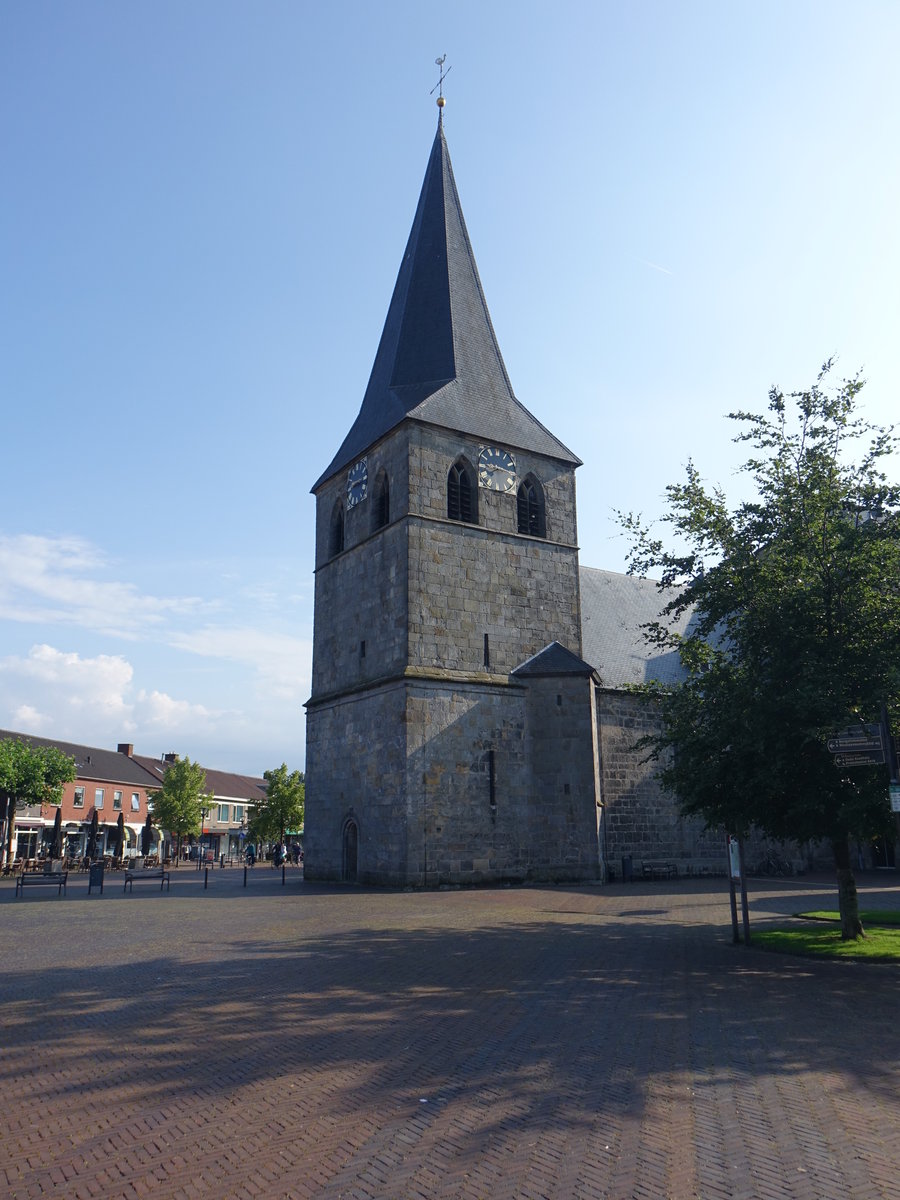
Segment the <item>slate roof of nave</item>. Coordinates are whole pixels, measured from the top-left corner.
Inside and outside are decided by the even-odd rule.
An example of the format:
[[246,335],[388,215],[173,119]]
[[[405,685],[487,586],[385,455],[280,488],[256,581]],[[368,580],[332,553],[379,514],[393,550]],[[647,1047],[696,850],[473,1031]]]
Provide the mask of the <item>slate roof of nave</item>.
[[360,456],[407,417],[513,448],[536,453],[576,466],[581,462],[515,398],[493,329],[458,196],[441,119],[439,121],[415,215],[361,409],[341,447],[312,490]]
[[[582,646],[584,659],[596,669],[604,686],[612,688],[655,680],[661,683],[675,683],[685,677],[677,653],[658,649],[644,641],[642,626],[661,619],[660,612],[672,594],[662,590],[654,580],[588,567],[580,567]],[[685,633],[693,617],[689,612],[668,625],[676,632]]]

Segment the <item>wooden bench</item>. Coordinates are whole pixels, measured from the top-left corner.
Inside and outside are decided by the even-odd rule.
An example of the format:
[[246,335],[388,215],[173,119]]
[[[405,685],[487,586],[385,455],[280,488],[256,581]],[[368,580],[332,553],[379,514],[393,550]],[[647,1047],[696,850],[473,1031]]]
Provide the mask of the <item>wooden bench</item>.
[[23,893],[25,886],[54,885],[58,887],[58,896],[66,891],[67,871],[39,872],[33,871],[31,872],[24,872],[18,876],[16,884],[16,897]]
[[170,891],[170,872],[161,868],[148,870],[142,869],[135,870],[131,869],[126,871],[125,876],[124,891],[127,892],[129,885],[133,885],[135,881],[140,882],[160,880],[160,892],[165,888]]
[[670,862],[645,862],[642,863],[642,874],[644,879],[658,880],[678,878],[678,869],[677,864]]

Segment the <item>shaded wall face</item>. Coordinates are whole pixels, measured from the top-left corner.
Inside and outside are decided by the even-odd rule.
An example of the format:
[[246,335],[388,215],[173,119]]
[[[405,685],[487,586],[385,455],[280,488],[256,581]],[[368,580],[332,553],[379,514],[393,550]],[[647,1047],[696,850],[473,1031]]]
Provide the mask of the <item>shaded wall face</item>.
[[[347,504],[347,471],[324,484],[317,494],[317,533],[312,685],[312,697],[357,687],[369,681],[400,673],[407,662],[408,547],[405,514],[408,506],[406,433],[403,429],[368,452],[369,490],[367,496],[350,509]],[[382,471],[387,474],[390,501],[389,524],[375,530],[375,484]],[[344,519],[344,552],[331,554],[331,523],[336,503],[341,502]]]
[[599,751],[595,713],[595,690],[591,678],[542,677],[528,680],[527,699],[529,760],[533,795],[529,839],[534,848],[534,865],[555,876],[568,869],[586,879],[602,875],[599,838],[600,802]]
[[405,688],[402,682],[373,692],[361,694],[308,710],[307,721],[306,804],[304,850],[307,879],[341,880],[343,868],[343,830],[348,819],[354,819],[358,827],[357,876],[360,882],[375,881],[398,884],[407,883],[408,835],[406,811],[406,755]]
[[529,777],[525,739],[525,711],[522,695],[513,690],[474,685],[448,686],[422,683],[410,687],[407,710],[408,758],[408,817],[411,830],[417,831],[415,864],[422,882],[432,886],[442,883],[471,883],[524,877],[531,863],[526,832],[528,828]]
[[658,860],[718,864],[724,861],[724,837],[717,831],[706,831],[702,819],[681,817],[676,798],[660,789],[655,764],[644,762],[645,752],[635,748],[635,744],[644,734],[656,732],[659,725],[652,703],[625,693],[598,691],[598,714],[600,727],[602,796],[605,811],[603,821],[606,858],[616,870],[621,856],[630,855],[636,860]]

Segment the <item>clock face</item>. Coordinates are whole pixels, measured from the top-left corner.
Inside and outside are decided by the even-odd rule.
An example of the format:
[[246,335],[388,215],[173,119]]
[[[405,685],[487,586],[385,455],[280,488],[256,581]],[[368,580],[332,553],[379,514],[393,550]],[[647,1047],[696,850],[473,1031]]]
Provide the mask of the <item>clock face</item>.
[[516,463],[514,457],[507,451],[500,448],[486,446],[481,449],[478,462],[479,470],[479,485],[486,489],[508,493],[514,491],[516,486]]
[[352,508],[367,496],[367,462],[364,458],[349,469],[347,480],[347,499],[348,507]]

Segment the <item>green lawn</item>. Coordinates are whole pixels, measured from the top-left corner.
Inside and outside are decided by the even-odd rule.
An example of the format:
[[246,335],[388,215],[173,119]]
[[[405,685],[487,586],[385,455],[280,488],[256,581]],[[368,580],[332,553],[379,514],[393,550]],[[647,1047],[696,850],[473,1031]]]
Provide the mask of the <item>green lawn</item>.
[[790,928],[783,927],[752,932],[751,944],[763,950],[805,956],[849,960],[859,960],[900,963],[900,929],[866,925],[866,913],[861,916],[868,937],[855,941],[842,941],[839,928],[818,928],[812,927]]
[[[865,929],[868,925],[891,926],[900,926],[900,911],[886,910],[860,910],[860,919]],[[838,911],[821,910],[795,914],[798,918],[807,920],[839,922],[840,918]]]

